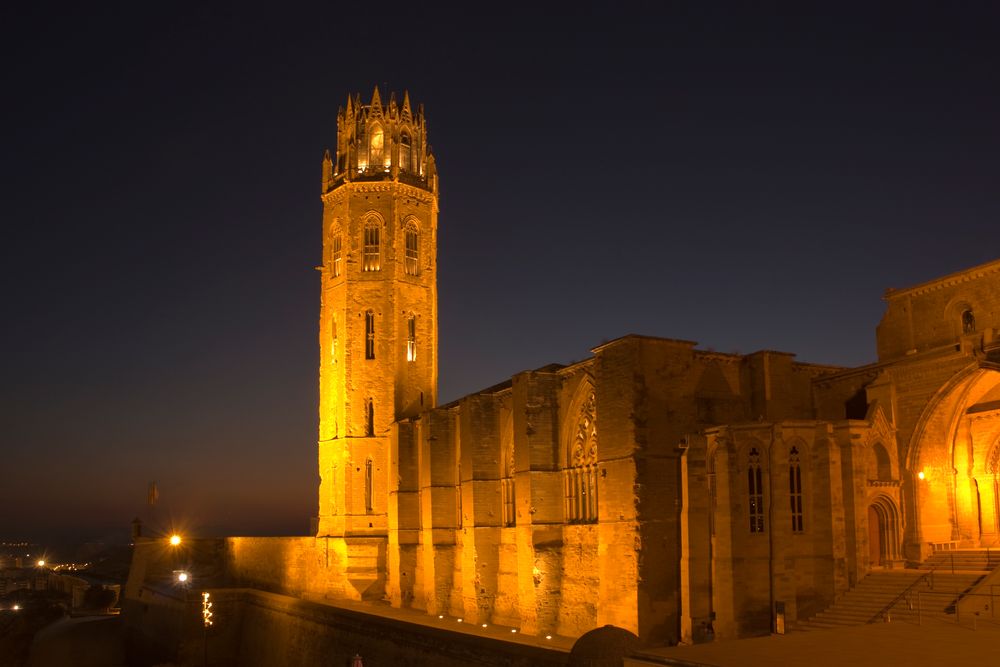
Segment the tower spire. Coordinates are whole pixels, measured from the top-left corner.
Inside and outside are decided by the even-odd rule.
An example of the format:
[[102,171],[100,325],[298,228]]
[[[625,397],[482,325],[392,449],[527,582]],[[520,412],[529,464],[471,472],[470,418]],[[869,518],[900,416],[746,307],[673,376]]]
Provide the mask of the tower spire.
[[402,104],[401,117],[402,121],[408,123],[412,122],[412,115],[410,102],[408,94],[408,91],[404,90],[403,100]]
[[376,85],[373,93],[370,108],[371,106],[371,117],[379,117],[383,115],[383,111],[378,86]]

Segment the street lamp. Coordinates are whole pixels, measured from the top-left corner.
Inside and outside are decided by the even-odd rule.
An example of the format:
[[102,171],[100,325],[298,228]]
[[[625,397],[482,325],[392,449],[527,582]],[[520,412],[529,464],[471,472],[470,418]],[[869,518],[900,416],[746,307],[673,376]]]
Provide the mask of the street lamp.
[[182,539],[179,534],[172,534],[169,539],[169,544],[172,546],[177,546],[181,544]]

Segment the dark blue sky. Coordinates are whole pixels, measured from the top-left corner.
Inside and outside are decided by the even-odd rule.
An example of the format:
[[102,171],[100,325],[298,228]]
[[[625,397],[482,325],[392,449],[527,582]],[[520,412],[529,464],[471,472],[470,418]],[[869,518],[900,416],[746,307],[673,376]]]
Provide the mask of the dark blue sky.
[[601,341],[632,332],[694,340],[719,351],[787,350],[807,361],[853,365],[871,362],[882,292],[997,258],[1000,211],[1000,33],[995,3],[829,5],[825,10],[796,3],[584,3],[427,10],[424,4],[355,3],[258,7],[246,2],[197,5],[132,3],[3,10],[4,99],[2,288],[4,320],[0,372],[0,537],[98,536],[122,529],[142,508],[148,481],[159,482],[162,507],[201,533],[305,532],[314,509],[318,290],[321,155],[335,140],[337,109],[352,90],[368,97],[376,82],[424,104],[441,177],[439,276],[441,397],[447,401],[529,368],[584,358]]

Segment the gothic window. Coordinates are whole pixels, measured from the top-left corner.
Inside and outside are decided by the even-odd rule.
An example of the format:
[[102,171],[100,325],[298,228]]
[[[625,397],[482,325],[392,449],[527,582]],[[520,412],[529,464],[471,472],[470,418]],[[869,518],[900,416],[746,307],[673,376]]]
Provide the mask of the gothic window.
[[568,448],[568,466],[564,473],[565,497],[565,513],[568,521],[572,523],[593,523],[597,521],[597,442],[596,419],[596,398],[592,392],[581,409],[574,437]]
[[764,517],[764,497],[762,471],[759,450],[755,447],[749,451],[748,472],[748,489],[749,523],[751,533],[763,533],[765,528]]
[[963,334],[970,334],[976,332],[976,324],[974,314],[971,308],[963,310],[961,317],[962,321],[962,328]]
[[799,533],[803,532],[804,527],[803,516],[803,500],[801,470],[798,448],[793,446],[790,451],[789,462],[789,490],[792,532]]
[[365,313],[365,358],[370,360],[375,358],[375,316],[373,311],[370,310]]
[[399,168],[404,171],[409,171],[411,162],[411,141],[409,135],[405,132],[400,134],[399,155]]
[[411,362],[416,360],[416,319],[414,315],[410,315],[407,319],[407,342],[406,355],[407,361]]
[[374,169],[378,169],[382,168],[384,164],[383,157],[383,146],[384,136],[383,131],[380,126],[376,125],[371,130],[369,138],[369,164]]
[[337,324],[335,316],[331,321],[331,361],[336,364],[337,357],[338,345]]
[[365,435],[372,438],[375,434],[374,429],[374,408],[373,399],[369,398],[366,404],[365,425]]
[[417,275],[419,272],[419,236],[416,224],[411,221],[405,226],[405,263],[404,267],[406,275]]
[[381,228],[380,221],[376,218],[369,218],[365,223],[364,231],[363,256],[363,271],[380,271],[380,234]]
[[366,513],[370,514],[374,511],[373,466],[373,462],[371,458],[367,458],[365,465],[365,501]]
[[335,278],[340,276],[342,271],[342,239],[341,232],[339,227],[335,227],[331,237],[331,251],[330,255],[331,269],[331,276]]

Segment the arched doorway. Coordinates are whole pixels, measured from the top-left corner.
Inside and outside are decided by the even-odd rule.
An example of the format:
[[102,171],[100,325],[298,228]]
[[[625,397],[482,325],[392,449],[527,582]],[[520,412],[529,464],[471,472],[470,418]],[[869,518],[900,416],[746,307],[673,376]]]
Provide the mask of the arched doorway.
[[891,499],[885,496],[878,496],[868,507],[869,562],[874,567],[886,567],[891,565],[892,561],[898,560],[900,551],[899,532],[899,514],[895,504]]

